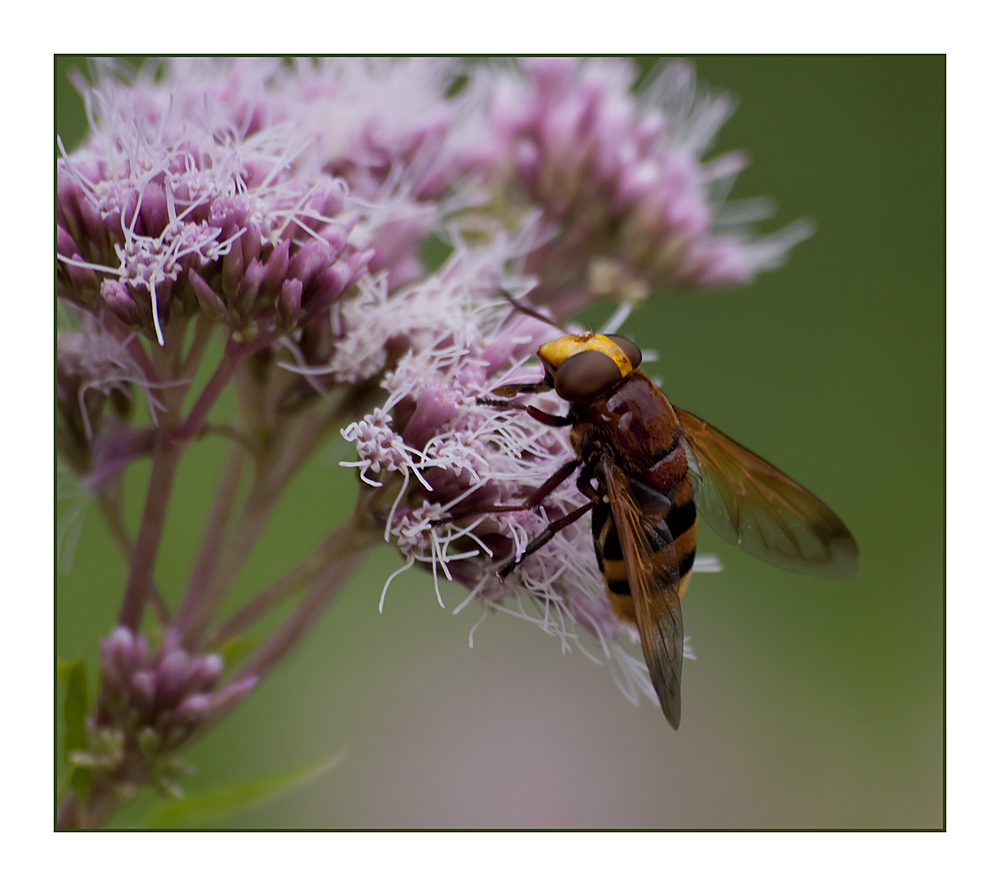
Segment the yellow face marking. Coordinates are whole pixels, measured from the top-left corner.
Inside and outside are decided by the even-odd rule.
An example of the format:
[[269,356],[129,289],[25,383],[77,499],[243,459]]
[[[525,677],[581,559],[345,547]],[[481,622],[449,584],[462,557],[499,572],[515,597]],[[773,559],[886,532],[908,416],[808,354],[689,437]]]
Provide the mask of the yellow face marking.
[[567,358],[583,351],[597,351],[605,354],[615,361],[623,378],[630,374],[634,368],[622,348],[606,336],[597,334],[587,334],[582,336],[572,335],[564,336],[541,347],[538,352],[540,358],[554,369],[559,367]]

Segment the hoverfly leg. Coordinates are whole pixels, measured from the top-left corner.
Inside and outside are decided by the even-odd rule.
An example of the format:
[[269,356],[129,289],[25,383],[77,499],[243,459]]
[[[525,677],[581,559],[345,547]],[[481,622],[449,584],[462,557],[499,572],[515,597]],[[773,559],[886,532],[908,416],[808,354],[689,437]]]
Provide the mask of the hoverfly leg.
[[592,509],[598,501],[592,500],[551,523],[530,542],[520,556],[510,560],[503,564],[496,574],[501,582],[519,565],[529,556],[534,553],[554,538],[560,531],[574,522]]
[[[532,394],[545,393],[552,390],[552,384],[544,379],[542,381],[534,383],[509,384],[492,389],[491,393],[499,397],[506,398],[511,398],[520,394]],[[477,401],[482,403],[482,398]]]
[[571,476],[580,464],[580,459],[573,459],[562,466],[553,474],[520,506],[515,509],[527,510],[535,508],[543,501],[570,476]]
[[[589,499],[587,503],[551,523],[528,544],[521,555],[506,562],[496,573],[501,582],[525,559],[550,541],[554,536],[588,512],[601,502],[601,498],[591,485],[592,471],[586,464],[577,479],[577,488]],[[532,498],[536,498],[544,489],[546,496],[572,472],[571,466],[575,468],[579,461],[566,464],[538,490]]]
[[500,505],[472,506],[451,511],[447,516],[432,521],[432,525],[438,525],[468,516],[490,513],[501,513],[535,509],[560,485],[576,470],[580,463],[579,459],[575,459],[562,466],[539,487],[533,493],[530,497],[520,504],[510,505]]
[[591,467],[588,465],[581,470],[576,483],[578,490],[584,495],[590,499],[593,505],[601,503],[602,498],[590,483],[593,477],[593,472]]
[[554,415],[543,411],[533,406],[505,400],[496,400],[481,397],[476,399],[479,405],[485,405],[499,408],[524,411],[540,422],[551,427],[559,427],[573,425],[573,420],[567,416]]

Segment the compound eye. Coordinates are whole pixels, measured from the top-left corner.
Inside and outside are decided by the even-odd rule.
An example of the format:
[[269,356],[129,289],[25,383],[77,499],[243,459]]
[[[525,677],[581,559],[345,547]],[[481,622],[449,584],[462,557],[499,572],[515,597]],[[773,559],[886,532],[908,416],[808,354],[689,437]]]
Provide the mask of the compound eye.
[[640,349],[630,340],[624,337],[617,335],[608,335],[606,337],[619,346],[628,358],[631,364],[633,369],[638,368],[642,360],[642,354]]
[[558,395],[569,402],[584,402],[595,398],[622,380],[622,375],[617,363],[609,356],[598,351],[583,351],[564,359],[555,374],[555,389]]

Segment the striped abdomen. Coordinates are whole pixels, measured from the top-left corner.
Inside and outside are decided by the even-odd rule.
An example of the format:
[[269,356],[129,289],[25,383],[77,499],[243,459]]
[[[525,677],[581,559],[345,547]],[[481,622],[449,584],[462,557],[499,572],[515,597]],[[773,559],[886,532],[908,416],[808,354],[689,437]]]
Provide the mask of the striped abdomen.
[[[631,541],[638,546],[641,561],[652,569],[659,587],[676,587],[679,597],[684,595],[694,561],[696,545],[696,514],[691,483],[686,474],[670,489],[657,489],[633,478],[628,479],[628,493],[641,515],[639,536]],[[596,555],[612,605],[618,615],[635,623],[635,609],[627,576],[622,544],[629,543],[632,531],[617,526],[607,503],[602,502],[594,507],[592,529]],[[598,475],[599,490],[604,498],[604,479]]]

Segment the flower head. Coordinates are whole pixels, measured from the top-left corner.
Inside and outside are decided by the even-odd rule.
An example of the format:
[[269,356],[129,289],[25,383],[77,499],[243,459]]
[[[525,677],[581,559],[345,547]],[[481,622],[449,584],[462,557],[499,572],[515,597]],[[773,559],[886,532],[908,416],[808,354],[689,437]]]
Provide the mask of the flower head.
[[89,748],[74,755],[77,765],[113,772],[120,783],[138,785],[148,781],[169,793],[178,794],[171,777],[178,768],[175,753],[191,735],[250,691],[256,681],[245,679],[220,688],[224,665],[218,654],[199,655],[190,653],[168,641],[156,653],[152,652],[145,637],[119,625],[101,644],[100,665],[102,692],[98,711],[88,724]]
[[360,252],[347,243],[352,220],[345,210],[346,185],[340,180],[309,166],[308,141],[289,124],[267,122],[263,113],[251,113],[242,97],[234,108],[215,105],[227,96],[204,91],[200,112],[188,118],[183,112],[195,104],[189,80],[127,90],[107,76],[89,96],[93,134],[85,146],[59,161],[57,172],[58,295],[93,311],[108,311],[125,324],[163,341],[167,321],[201,312],[211,322],[224,323],[238,341],[268,340],[299,327],[331,304],[364,272],[372,252]]
[[798,224],[769,239],[753,241],[746,224],[768,214],[763,204],[725,206],[725,197],[746,160],[739,154],[728,154],[705,163],[701,160],[733,106],[727,95],[710,95],[696,87],[691,67],[681,61],[660,67],[635,94],[631,90],[637,71],[627,60],[554,58],[524,60],[523,69],[500,74],[488,111],[492,135],[476,162],[503,187],[512,203],[539,206],[558,233],[533,256],[527,267],[540,277],[534,301],[551,305],[559,316],[578,309],[582,291],[634,301],[656,290],[678,290],[745,283],[759,270],[777,265],[789,247],[808,234],[809,225]]
[[386,271],[388,288],[395,289],[421,276],[425,268],[418,255],[422,242],[448,215],[484,199],[476,190],[455,139],[473,109],[469,94],[454,88],[464,73],[458,60],[439,58],[337,58],[320,60],[299,60],[282,81],[290,112],[317,141],[319,161],[324,171],[346,181],[350,193],[349,204],[361,217],[351,236],[359,249],[375,249],[370,265],[372,272]]

